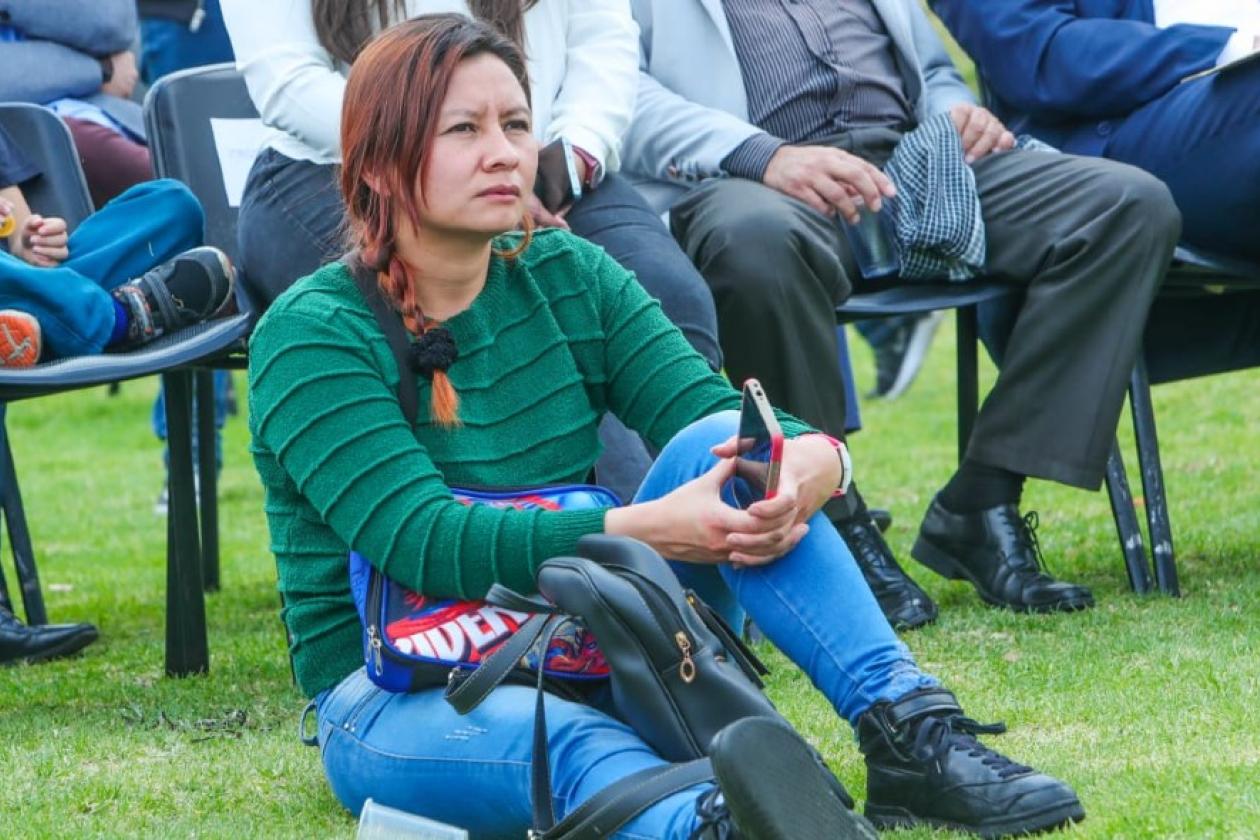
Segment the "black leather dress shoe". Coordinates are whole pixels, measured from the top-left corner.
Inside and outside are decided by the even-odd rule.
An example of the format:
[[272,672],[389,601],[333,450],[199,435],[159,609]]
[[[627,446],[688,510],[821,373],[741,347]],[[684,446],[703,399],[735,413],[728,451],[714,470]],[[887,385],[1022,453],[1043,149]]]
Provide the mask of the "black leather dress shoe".
[[872,519],[858,516],[834,524],[856,560],[865,580],[875,596],[885,616],[894,629],[901,630],[915,629],[936,620],[938,608],[930,598],[900,567]]
[[1014,762],[977,741],[975,734],[1003,732],[1004,725],[983,725],[964,716],[953,695],[940,687],[918,690],[892,703],[882,700],[858,718],[857,733],[867,766],[866,816],[879,829],[924,825],[961,830],[991,838],[1045,831],[1086,817],[1075,791],[1061,781]]
[[98,638],[98,631],[91,623],[26,626],[8,611],[0,608],[0,665],[19,661],[36,662],[73,654]]
[[919,562],[946,578],[970,581],[985,602],[1023,612],[1045,612],[1079,610],[1093,606],[1093,595],[1085,586],[1057,580],[1046,573],[1036,535],[1037,519],[1035,511],[1022,518],[1015,504],[1006,504],[975,513],[957,514],[946,509],[937,497],[929,508],[910,554]]

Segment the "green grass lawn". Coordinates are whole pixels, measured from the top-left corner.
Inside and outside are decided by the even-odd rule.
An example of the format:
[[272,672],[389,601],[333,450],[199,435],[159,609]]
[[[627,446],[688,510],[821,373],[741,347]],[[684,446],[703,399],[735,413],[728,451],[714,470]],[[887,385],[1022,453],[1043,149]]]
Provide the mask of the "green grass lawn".
[[[316,751],[299,745],[294,726],[303,701],[290,683],[257,478],[248,458],[243,418],[230,422],[222,490],[223,591],[207,598],[212,664],[209,676],[179,680],[163,678],[164,522],[150,510],[162,480],[159,453],[146,426],[153,382],[128,383],[115,399],[99,389],[11,406],[10,429],[52,619],[95,621],[103,637],[77,660],[0,669],[0,837],[198,836],[203,837],[349,837],[354,829],[323,783]],[[1105,495],[1032,484],[1025,502],[1041,512],[1043,544],[1053,571],[1093,586],[1100,606],[1085,614],[1028,618],[984,608],[965,585],[947,582],[911,565],[911,571],[943,608],[939,624],[905,637],[922,663],[954,689],[971,714],[982,720],[1005,719],[1012,732],[994,740],[1004,751],[1073,782],[1090,816],[1073,833],[1088,837],[1254,836],[1260,818],[1260,661],[1260,594],[1257,465],[1260,373],[1248,372],[1158,388],[1155,395],[1185,598],[1136,597],[1128,593]],[[906,558],[919,516],[954,461],[952,330],[944,328],[919,382],[900,402],[864,406],[865,431],[854,440],[860,478],[868,498],[895,511],[891,545]],[[853,792],[863,791],[863,768],[849,731],[783,658],[770,657],[776,669],[769,690],[786,713],[825,753]],[[858,349],[859,378],[870,383],[869,358]]]

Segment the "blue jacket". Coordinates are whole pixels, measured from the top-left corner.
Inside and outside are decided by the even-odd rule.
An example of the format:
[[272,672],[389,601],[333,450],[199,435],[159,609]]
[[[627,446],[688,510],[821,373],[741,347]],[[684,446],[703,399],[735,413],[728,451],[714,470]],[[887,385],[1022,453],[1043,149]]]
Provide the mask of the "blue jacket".
[[989,91],[994,111],[1016,132],[1028,132],[1069,152],[1100,155],[1116,121],[1169,91],[1186,76],[1212,67],[1234,30],[1227,27],[1178,24],[1161,30],[1155,26],[1152,0],[931,0],[932,7],[975,62]]

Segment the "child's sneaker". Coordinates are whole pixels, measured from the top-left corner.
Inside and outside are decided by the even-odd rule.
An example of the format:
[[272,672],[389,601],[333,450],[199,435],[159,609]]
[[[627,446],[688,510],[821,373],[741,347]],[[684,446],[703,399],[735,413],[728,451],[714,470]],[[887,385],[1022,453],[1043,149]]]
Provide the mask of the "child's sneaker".
[[0,368],[25,368],[33,366],[38,362],[42,349],[42,338],[40,326],[36,318],[31,314],[17,310],[7,309],[0,311]]
[[208,320],[221,310],[231,298],[235,277],[235,272],[226,254],[217,248],[206,246],[187,251],[113,290],[112,294],[126,309],[130,317],[125,343],[131,347],[188,326]]

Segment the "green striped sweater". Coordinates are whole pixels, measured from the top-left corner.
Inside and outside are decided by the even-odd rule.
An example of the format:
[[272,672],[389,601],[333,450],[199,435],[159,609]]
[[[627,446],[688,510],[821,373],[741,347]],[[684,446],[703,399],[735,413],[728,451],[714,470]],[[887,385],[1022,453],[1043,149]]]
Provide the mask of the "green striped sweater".
[[[467,309],[446,322],[460,354],[448,373],[461,399],[461,427],[437,428],[428,418],[430,383],[419,379],[420,417],[414,430],[408,427],[397,400],[398,369],[387,343],[345,266],[335,262],[299,282],[277,299],[261,320],[250,342],[250,417],[253,455],[266,492],[265,506],[298,684],[311,695],[336,683],[361,663],[360,626],[350,598],[346,559],[351,546],[394,580],[429,595],[478,598],[496,581],[521,591],[534,591],[534,574],[543,559],[572,551],[581,535],[603,531],[604,511],[519,511],[458,504],[448,486],[510,487],[583,481],[601,452],[596,425],[609,410],[659,448],[690,422],[716,411],[739,407],[739,394],[694,351],[630,274],[597,247],[563,231],[537,233],[527,252],[510,263],[493,257],[484,289]],[[784,432],[791,436],[807,428],[784,414]]]

